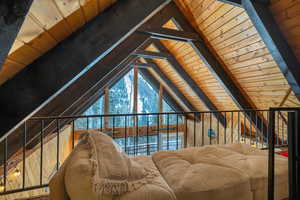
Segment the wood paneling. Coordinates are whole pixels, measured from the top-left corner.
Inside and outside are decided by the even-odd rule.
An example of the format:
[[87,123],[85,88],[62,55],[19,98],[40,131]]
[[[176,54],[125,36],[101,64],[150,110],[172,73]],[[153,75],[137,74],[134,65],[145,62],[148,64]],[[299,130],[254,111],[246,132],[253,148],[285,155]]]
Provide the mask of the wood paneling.
[[[188,18],[191,22],[196,22],[196,27],[207,40],[220,59],[225,65],[228,71],[230,71],[233,77],[255,105],[258,109],[266,109],[270,107],[278,105],[288,90],[289,86],[281,71],[275,62],[243,8],[237,7],[213,0],[202,0],[197,2],[193,1],[177,1],[192,14],[185,13]],[[226,95],[221,93],[222,87],[217,84],[219,82],[213,80],[213,76],[206,70],[205,64],[193,57],[194,51],[189,51],[186,44],[178,45],[163,41],[165,44],[169,43],[169,48],[176,50],[175,57],[181,56],[180,61],[185,63],[184,66],[189,66],[191,76],[197,77],[198,82],[212,99],[222,105],[224,109],[232,109],[229,99],[225,101]],[[296,12],[299,1],[286,0],[281,0],[273,3],[272,10],[278,13],[286,12],[284,14],[276,16],[276,18],[294,19],[294,22],[289,22],[290,27],[297,26],[296,19],[300,12]],[[295,35],[299,34],[296,27],[292,33]],[[284,4],[288,9],[281,9],[284,7],[275,4]],[[294,39],[291,43],[296,44]]]
[[[59,42],[66,38],[81,27],[88,21],[92,19],[101,12],[117,1],[115,0],[41,0],[34,0],[32,5],[20,31],[10,51],[7,59],[3,67],[0,72],[0,85],[7,81],[9,79],[40,56],[55,46]],[[16,62],[17,66],[10,65],[12,61]]]
[[[230,109],[238,109],[234,103],[231,98],[226,92],[220,84],[211,73],[193,49],[190,44],[182,42],[168,41],[163,40],[163,43],[168,49],[176,58],[180,64],[184,67],[184,69],[206,94],[212,102],[216,105],[219,110]],[[168,65],[164,64],[162,61],[158,61],[162,70],[170,70],[165,72],[170,76],[174,76],[174,82],[176,79],[177,83],[179,79],[175,76],[176,72],[172,72]],[[170,21],[163,26],[166,28],[176,29],[175,24]],[[184,85],[182,84],[180,88],[182,92],[188,91],[189,86]],[[196,106],[200,101],[197,97],[190,101]],[[200,110],[207,110],[204,105],[201,108],[198,104]]]
[[273,0],[271,5],[270,9],[282,32],[292,48],[297,57],[299,62],[300,62],[300,47],[299,49],[300,43],[300,1],[298,0],[279,0],[275,1]]

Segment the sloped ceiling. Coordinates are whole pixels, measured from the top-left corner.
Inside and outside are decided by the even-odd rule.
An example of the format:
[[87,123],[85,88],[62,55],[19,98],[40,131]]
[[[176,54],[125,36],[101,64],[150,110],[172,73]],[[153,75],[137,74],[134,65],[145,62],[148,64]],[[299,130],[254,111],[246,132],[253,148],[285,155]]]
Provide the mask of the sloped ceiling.
[[[256,108],[263,109],[279,106],[281,102],[288,92],[290,88],[282,73],[266,47],[260,36],[247,15],[243,8],[237,7],[220,2],[216,0],[202,0],[196,1],[182,0],[178,0],[177,3],[196,30],[202,35],[218,57],[225,65],[227,70],[246,95],[250,98]],[[231,99],[226,93],[218,81],[208,70],[204,63],[198,57],[194,51],[185,43],[169,41],[163,41],[166,47],[175,54],[174,55],[190,75],[208,95],[213,102],[217,105],[219,109],[235,109],[236,107]],[[299,6],[299,1],[282,1],[275,1],[271,7],[273,11],[280,8],[283,8],[281,16],[285,16],[286,21],[280,26],[283,27],[293,22],[294,28],[291,34],[296,32],[299,22],[299,15],[296,11]],[[300,104],[292,92],[286,101],[288,106],[299,106]],[[292,43],[297,39],[288,36],[289,31],[284,35],[292,41],[290,41],[296,53],[299,46]],[[170,28],[174,28],[174,24],[169,23],[164,26]],[[160,66],[166,71],[168,67],[161,62]],[[169,74],[177,80],[171,71]],[[287,7],[282,6],[278,6],[284,4]],[[276,19],[280,18],[276,15]]]
[[12,77],[25,67],[66,38],[81,27],[87,22],[116,2],[118,0],[34,0],[28,14],[27,15],[19,33],[11,49],[3,67],[0,72],[0,85]]

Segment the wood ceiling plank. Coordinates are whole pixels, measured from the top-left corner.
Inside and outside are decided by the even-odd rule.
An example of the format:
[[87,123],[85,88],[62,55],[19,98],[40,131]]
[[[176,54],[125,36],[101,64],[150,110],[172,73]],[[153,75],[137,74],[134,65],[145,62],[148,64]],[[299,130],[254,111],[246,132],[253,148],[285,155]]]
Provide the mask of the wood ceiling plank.
[[201,29],[205,30],[207,28],[217,21],[220,17],[221,17],[226,13],[230,11],[234,8],[233,6],[224,4],[220,7],[204,21],[203,21],[201,25]]
[[228,22],[233,20],[237,20],[239,15],[240,15],[245,11],[242,9],[237,7],[233,7],[231,10],[225,13],[221,16],[212,24],[208,27],[204,28],[206,29],[201,29],[205,35],[209,35],[218,30],[223,26],[228,23]]
[[216,44],[212,43],[215,49],[219,49],[226,48],[231,45],[235,44],[237,42],[242,41],[252,36],[253,35],[257,34],[256,28],[253,26],[248,29],[235,35],[234,35],[228,39],[220,42]]
[[273,1],[271,2],[270,9],[273,13],[280,13],[286,9],[293,6],[294,5],[300,2],[298,1],[300,0],[280,0],[275,2]]
[[27,45],[25,45],[23,44],[21,48],[18,49],[9,55],[8,58],[17,62],[21,64],[24,64],[25,66],[31,63],[42,54],[35,49]]
[[197,24],[201,24],[202,23],[211,15],[217,10],[225,4],[218,3],[220,2],[218,2],[213,0],[213,2],[212,0],[208,6],[204,6],[200,8],[202,9],[197,9],[193,14],[196,19]]
[[[236,81],[233,79],[231,74],[229,74],[227,69],[215,56],[210,47],[205,43],[206,39],[203,39],[203,36],[201,32],[202,41],[192,42],[191,43],[193,47],[199,56],[205,63],[206,65],[214,75],[217,80],[219,80],[222,85],[229,94],[240,109],[249,109],[254,108],[254,103],[246,96],[244,91],[241,91],[241,87],[236,85]],[[189,31],[193,30],[196,32],[193,27],[190,26],[188,22],[187,23],[185,19],[179,12],[175,17],[174,15],[174,20],[176,20],[176,24],[183,30]],[[248,30],[247,34],[243,33],[238,35],[240,40],[244,38],[249,37],[251,32],[252,34],[256,30]],[[265,134],[267,126],[261,118],[258,122],[263,126],[258,127],[263,127],[260,131]],[[254,122],[257,121],[251,117],[253,116],[248,115],[249,119]],[[231,43],[225,41],[223,45],[225,46]]]
[[223,24],[223,25],[214,31],[207,35],[208,40],[209,39],[212,39],[217,37],[224,33],[228,32],[229,31],[233,28],[244,22],[248,19],[247,13],[244,12],[246,11],[244,11],[239,14],[239,15]]
[[62,41],[68,37],[72,32],[71,28],[70,27],[67,23],[65,19],[63,20],[62,20],[49,29],[48,31],[55,39],[55,40],[59,42]]
[[73,12],[73,13],[69,15],[65,18],[67,22],[70,26],[73,32],[74,32],[80,28],[86,23],[85,18],[81,9],[79,9]]
[[51,28],[62,20],[63,18],[60,13],[53,1],[54,0],[45,0],[39,1],[41,0],[35,0],[31,7],[30,12],[36,19],[38,19],[41,24],[42,24],[43,28],[47,30]]
[[218,52],[219,55],[223,55],[227,53],[233,52],[234,51],[238,51],[240,49],[246,48],[245,49],[244,51],[247,51],[247,46],[250,44],[255,43],[259,41],[261,41],[261,37],[257,34],[253,34],[255,35],[250,36],[244,40],[238,41],[226,47],[221,48],[216,48]]
[[217,46],[217,44],[222,43],[226,40],[230,39],[232,37],[242,33],[243,32],[249,29],[253,26],[252,22],[249,20],[247,20],[237,26],[234,27],[228,31],[221,34],[219,36],[212,39],[207,38],[210,42],[212,44]]
[[41,33],[41,34],[31,41],[27,43],[30,46],[35,49],[39,50],[40,53],[43,54],[47,52],[47,51],[51,49],[55,46],[57,45],[57,41],[47,32],[46,32]]
[[[217,110],[217,107],[211,101],[208,97],[196,83],[188,74],[184,69],[180,63],[175,59],[170,60],[170,58],[168,61],[172,67],[184,80],[191,88],[197,95],[206,106],[209,110]],[[157,40],[152,40],[156,48],[161,52],[166,52],[170,54],[171,54],[169,50],[159,41]],[[218,113],[214,113],[214,116],[219,119],[223,126],[226,126],[226,120],[225,120],[223,115]]]
[[96,16],[98,15],[99,11],[98,4],[98,0],[82,0],[80,1],[83,11],[84,11],[84,15],[87,21],[91,20],[92,19]]
[[[254,2],[247,0],[242,0],[242,3],[249,16],[249,17],[255,26],[276,62],[284,75],[286,79],[289,83],[295,94],[300,101],[300,71],[297,66],[299,65],[299,61],[295,55],[292,49],[284,37],[281,33],[279,28],[272,14],[267,5],[258,2]],[[295,8],[293,9],[289,9],[288,15],[292,17],[294,13],[299,13],[300,9]]]
[[250,44],[243,47],[239,49],[232,51],[226,53],[222,55],[219,52],[220,57],[224,60],[225,60],[240,56],[245,55],[250,52],[252,52],[260,49],[265,48],[264,42],[261,40],[256,41],[258,42],[250,43]]

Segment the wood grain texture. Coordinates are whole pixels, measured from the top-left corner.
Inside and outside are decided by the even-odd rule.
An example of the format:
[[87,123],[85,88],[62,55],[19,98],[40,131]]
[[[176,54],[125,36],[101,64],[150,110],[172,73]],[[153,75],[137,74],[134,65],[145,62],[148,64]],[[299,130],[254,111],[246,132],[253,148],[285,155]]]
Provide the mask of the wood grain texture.
[[20,71],[39,57],[54,47],[59,42],[65,39],[81,27],[87,22],[91,20],[100,13],[115,3],[117,0],[43,0],[34,0],[27,16],[26,17],[18,35],[8,55],[8,59],[18,62],[20,65],[16,67],[9,64],[6,64],[10,62],[6,60],[3,69],[0,69],[0,85],[7,81]]
[[[266,47],[264,43],[243,8],[237,7],[219,2],[215,0],[203,0],[198,2],[185,0],[176,2],[186,8],[190,13],[184,13],[188,18],[190,22],[196,22],[195,27],[200,30],[207,39],[212,48],[226,66],[231,73],[233,77],[255,105],[258,109],[266,109],[279,104],[281,99],[285,96],[285,92],[290,88],[282,73]],[[210,79],[208,73],[204,70],[199,70],[197,74],[195,73],[194,77],[197,76],[202,86],[207,88],[207,94],[222,97],[218,92],[222,90],[217,88],[218,82]],[[292,18],[297,16],[296,8],[299,1],[287,1],[281,0],[274,2],[271,6],[271,11],[276,10],[276,12],[283,12],[284,8],[278,4],[289,4],[285,6],[292,9],[288,12],[282,15],[283,16]],[[194,66],[193,72],[196,66],[201,66],[201,61],[195,61],[193,54],[187,51],[185,59],[186,65]],[[178,49],[176,55],[185,54],[185,47],[172,45],[168,42],[163,41],[166,44],[169,43],[169,48]],[[223,108],[228,109],[232,108],[229,97],[226,104],[223,100]],[[297,26],[297,19],[289,23],[289,27]],[[293,40],[292,44],[297,46],[297,41]],[[295,28],[294,34],[298,34]]]

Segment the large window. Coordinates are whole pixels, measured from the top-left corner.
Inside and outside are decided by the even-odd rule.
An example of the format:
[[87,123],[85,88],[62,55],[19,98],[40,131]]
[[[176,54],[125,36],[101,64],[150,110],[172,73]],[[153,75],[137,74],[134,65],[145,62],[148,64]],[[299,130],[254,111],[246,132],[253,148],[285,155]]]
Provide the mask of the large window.
[[[93,129],[100,128],[103,126],[101,118],[80,118],[75,121],[75,129]],[[104,97],[102,96],[91,106],[81,115],[87,116],[90,115],[99,115],[104,114]]]
[[[143,77],[139,72],[138,77],[138,100],[137,98],[138,105],[137,112],[140,113],[158,113],[159,111],[159,98],[158,91],[151,86]],[[158,116],[154,115],[150,115],[150,116],[145,115],[143,116],[139,116],[138,122],[139,126],[144,126],[148,124],[153,125],[157,123]]]
[[[107,114],[129,114],[133,113],[134,103],[134,73],[132,69],[129,73],[128,73],[119,81],[111,88],[109,90],[109,113]],[[133,125],[132,124],[132,120],[128,119],[125,119],[125,117],[115,117],[109,119],[109,126],[112,127],[125,127],[125,121],[127,122],[127,126]]]
[[[77,129],[100,129],[107,134],[111,134],[124,131],[134,133],[125,142],[125,138],[119,138],[114,140],[125,150],[126,145],[126,150],[129,155],[144,155],[150,153],[156,152],[158,148],[162,150],[182,148],[183,133],[179,131],[176,131],[176,125],[182,123],[182,119],[175,114],[161,115],[155,115],[124,116],[88,118],[88,117],[76,120],[75,127]],[[126,75],[110,88],[105,91],[104,95],[95,103],[86,110],[83,115],[123,114],[140,113],[159,113],[160,111],[170,113],[175,112],[168,103],[160,97],[159,92],[157,88],[153,88],[151,84],[147,82],[140,73],[133,72],[135,70],[130,70]],[[170,133],[167,134],[166,129],[168,123],[172,126],[170,129]],[[150,127],[150,135],[144,132]],[[162,102],[162,108],[160,108],[160,102]],[[138,126],[139,130],[136,129]]]

